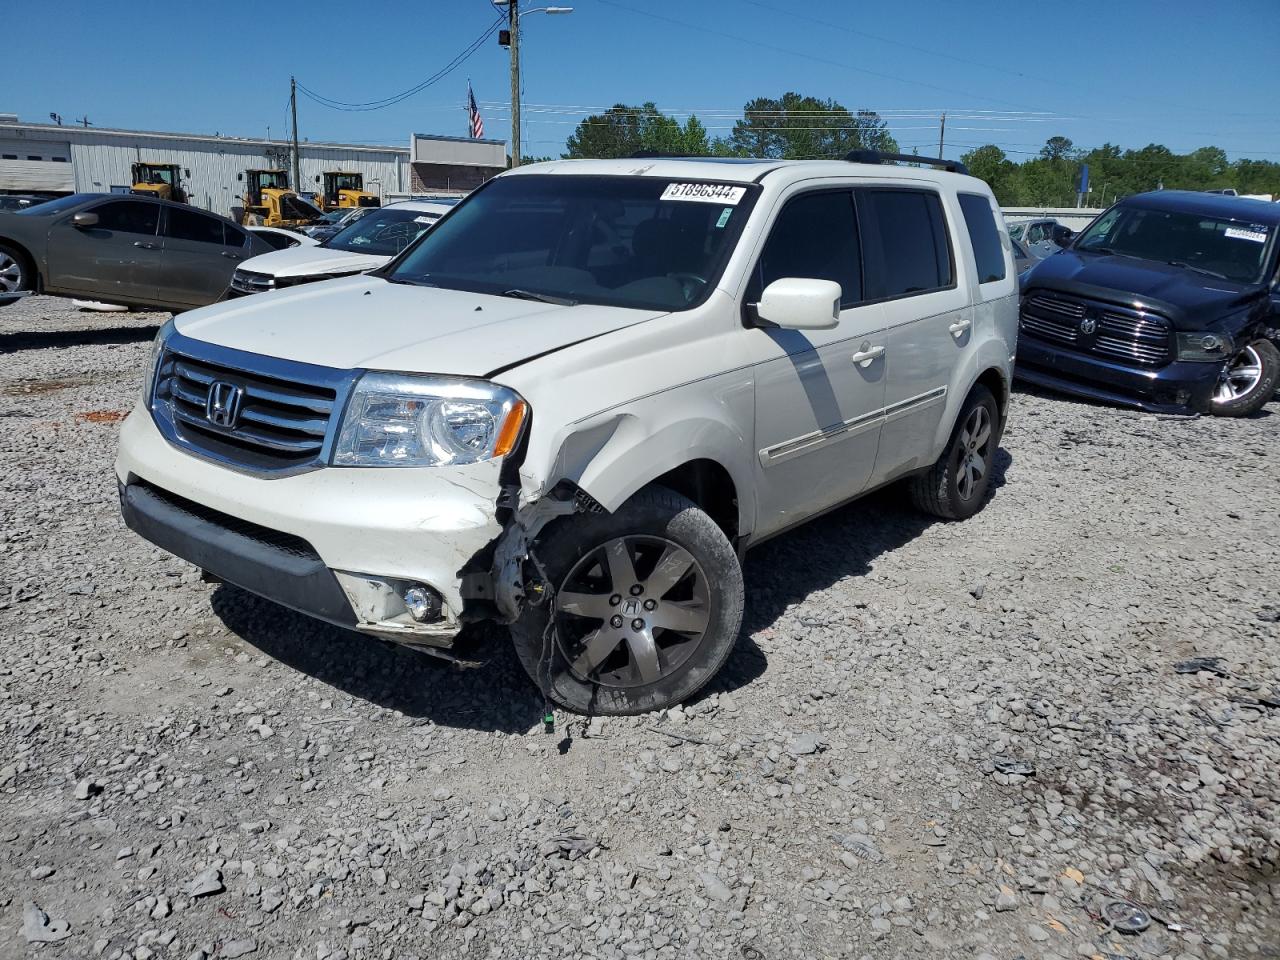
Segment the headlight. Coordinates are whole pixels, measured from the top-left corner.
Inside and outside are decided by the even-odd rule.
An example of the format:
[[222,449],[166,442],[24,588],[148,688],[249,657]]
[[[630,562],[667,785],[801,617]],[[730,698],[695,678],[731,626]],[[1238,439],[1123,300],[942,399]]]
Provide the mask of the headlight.
[[529,406],[513,391],[489,382],[442,377],[368,372],[357,382],[342,420],[332,460],[338,466],[400,466],[415,467],[473,463],[504,456],[516,447]]
[[1194,332],[1178,332],[1177,339],[1179,360],[1208,362],[1221,361],[1234,354],[1234,342],[1231,336],[1225,333],[1216,331],[1196,331]]
[[171,318],[163,324],[152,342],[145,369],[141,397],[143,404],[149,408],[153,389],[156,371],[164,345],[174,328],[174,323]]

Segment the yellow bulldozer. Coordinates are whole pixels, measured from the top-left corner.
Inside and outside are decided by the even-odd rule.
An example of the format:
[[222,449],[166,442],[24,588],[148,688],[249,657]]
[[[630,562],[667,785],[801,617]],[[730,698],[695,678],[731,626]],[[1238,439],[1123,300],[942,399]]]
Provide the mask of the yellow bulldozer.
[[317,196],[318,205],[326,212],[334,210],[358,207],[380,207],[380,201],[377,196],[364,190],[363,174],[356,172],[330,171],[316,177],[316,183],[323,185]]
[[244,181],[243,207],[235,211],[235,219],[243,226],[263,226],[293,228],[310,223],[322,216],[322,211],[291,189],[287,172],[281,169],[248,169],[238,178]]
[[150,196],[184,203],[188,202],[188,196],[182,185],[180,166],[176,164],[168,164],[145,162],[132,163],[132,193]]

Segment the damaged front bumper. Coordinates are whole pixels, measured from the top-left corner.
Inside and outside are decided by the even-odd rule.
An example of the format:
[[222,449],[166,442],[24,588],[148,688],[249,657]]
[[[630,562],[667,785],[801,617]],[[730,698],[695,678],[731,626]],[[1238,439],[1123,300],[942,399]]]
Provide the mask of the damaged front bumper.
[[[242,473],[188,455],[167,443],[146,411],[138,409],[123,422],[116,468],[125,523],[147,540],[230,583],[319,619],[408,644],[449,646],[471,610],[493,611],[492,545],[504,531],[498,517],[500,461],[420,469],[326,468],[291,476],[265,478]],[[439,602],[425,622],[413,616],[404,598],[407,590],[426,587]]]

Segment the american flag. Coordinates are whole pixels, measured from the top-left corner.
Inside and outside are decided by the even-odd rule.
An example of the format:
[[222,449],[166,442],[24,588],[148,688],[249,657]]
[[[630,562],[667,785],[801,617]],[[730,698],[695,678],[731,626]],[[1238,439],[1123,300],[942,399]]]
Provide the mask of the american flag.
[[483,120],[479,112],[472,88],[468,83],[468,104],[470,123],[471,138],[482,138],[484,134],[484,127]]

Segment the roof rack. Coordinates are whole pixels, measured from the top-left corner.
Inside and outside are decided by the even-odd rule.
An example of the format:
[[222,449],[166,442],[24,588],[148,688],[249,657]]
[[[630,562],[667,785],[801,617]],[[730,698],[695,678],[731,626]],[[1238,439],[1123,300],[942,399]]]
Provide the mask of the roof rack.
[[950,172],[968,175],[969,171],[966,166],[960,162],[936,158],[896,153],[886,153],[874,150],[859,149],[851,151],[843,158],[849,162],[876,164],[889,162],[904,163],[917,163],[940,168]]
[[673,158],[694,158],[692,154],[678,153],[646,149],[642,149],[633,152],[629,155],[628,159],[650,159]]

